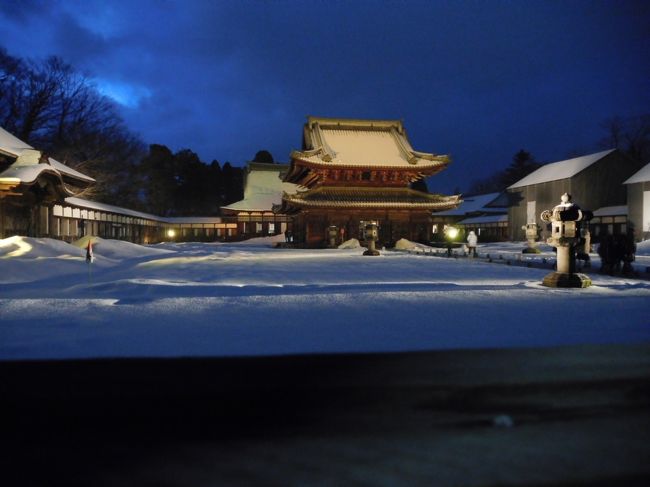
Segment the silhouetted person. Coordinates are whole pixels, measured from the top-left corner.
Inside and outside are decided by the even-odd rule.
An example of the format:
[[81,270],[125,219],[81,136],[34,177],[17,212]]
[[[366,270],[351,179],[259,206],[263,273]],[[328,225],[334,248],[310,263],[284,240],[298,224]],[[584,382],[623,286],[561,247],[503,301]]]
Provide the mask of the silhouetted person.
[[613,274],[614,264],[615,243],[613,236],[606,232],[601,238],[600,244],[598,249],[598,253],[601,259],[601,273]]
[[583,261],[583,267],[590,267],[590,257],[589,255],[591,244],[590,245],[591,240],[590,235],[588,229],[584,228],[580,230],[580,241],[576,249],[576,259],[582,261]]
[[633,274],[633,268],[631,264],[635,259],[636,247],[634,239],[634,233],[631,229],[625,236],[621,235],[620,252],[621,250],[621,259],[623,263],[622,270],[623,275],[629,275]]
[[474,231],[470,231],[467,238],[468,246],[468,256],[471,257],[476,257],[476,250],[477,246],[478,238]]

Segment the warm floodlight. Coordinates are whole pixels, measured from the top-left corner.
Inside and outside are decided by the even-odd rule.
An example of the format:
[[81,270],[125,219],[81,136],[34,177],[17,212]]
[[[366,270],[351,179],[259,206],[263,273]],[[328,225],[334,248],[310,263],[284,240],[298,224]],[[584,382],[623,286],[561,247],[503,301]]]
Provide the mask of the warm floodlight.
[[448,226],[447,233],[448,237],[453,240],[454,239],[457,237],[458,233],[458,229],[450,226],[449,228]]
[[167,232],[167,236],[170,238],[174,238],[175,236],[175,230],[173,229],[169,229]]

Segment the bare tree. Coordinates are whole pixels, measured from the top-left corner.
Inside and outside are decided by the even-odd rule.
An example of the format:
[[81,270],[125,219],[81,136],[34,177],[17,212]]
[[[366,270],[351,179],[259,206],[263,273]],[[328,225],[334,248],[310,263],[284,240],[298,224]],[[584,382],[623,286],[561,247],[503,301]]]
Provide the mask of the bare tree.
[[624,118],[622,117],[613,117],[606,120],[601,124],[607,135],[600,141],[600,145],[604,148],[615,148],[620,150],[627,154],[640,164],[644,164],[650,162],[650,114]]
[[136,184],[132,184],[137,172],[136,167],[146,151],[143,143],[126,128],[115,104],[97,90],[91,80],[58,57],[51,57],[42,62],[25,61],[9,56],[4,50],[0,50],[0,122],[4,128],[63,163],[95,178],[98,183],[87,190],[80,196],[96,198],[116,204],[137,203]]

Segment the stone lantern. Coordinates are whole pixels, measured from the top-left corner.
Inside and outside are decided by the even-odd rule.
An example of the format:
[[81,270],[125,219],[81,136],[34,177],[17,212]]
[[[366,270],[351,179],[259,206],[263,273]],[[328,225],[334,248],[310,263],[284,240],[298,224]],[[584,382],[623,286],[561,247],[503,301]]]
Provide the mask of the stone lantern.
[[547,239],[547,243],[557,248],[557,269],[543,278],[543,285],[548,287],[583,288],[592,285],[589,277],[583,274],[575,273],[576,263],[576,247],[581,243],[581,235],[580,231],[581,223],[588,221],[594,216],[591,211],[583,210],[571,202],[571,195],[564,193],[561,198],[561,203],[550,210],[545,210],[541,215],[542,222],[551,223],[552,229],[551,237]]
[[540,253],[536,242],[538,234],[538,225],[535,223],[528,223],[521,228],[525,231],[525,235],[527,240],[527,247],[521,253]]
[[329,225],[328,228],[329,247],[332,248],[336,248],[336,243],[338,232],[338,227],[334,225]]
[[375,244],[378,239],[378,226],[376,222],[368,222],[364,228],[364,233],[365,239],[368,244],[368,249],[362,255],[377,256],[381,254],[375,249]]

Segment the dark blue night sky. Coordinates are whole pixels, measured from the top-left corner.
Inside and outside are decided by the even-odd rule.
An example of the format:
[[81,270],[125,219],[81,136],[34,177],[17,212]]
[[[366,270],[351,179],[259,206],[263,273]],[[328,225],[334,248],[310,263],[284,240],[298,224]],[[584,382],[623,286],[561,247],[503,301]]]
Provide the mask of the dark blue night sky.
[[614,1],[175,1],[150,0],[110,1],[91,0],[69,1],[0,1],[1,44],[14,56],[38,58],[57,54],[94,78],[102,91],[121,103],[126,123],[149,143],[163,143],[173,149],[192,148],[207,162],[213,159],[241,164],[262,148],[270,150],[278,161],[286,161],[291,150],[299,147],[306,115],[338,117],[403,119],[415,150],[451,154],[455,162],[447,170],[429,181],[430,191],[450,192],[457,186],[466,191],[469,182],[508,165],[514,153],[521,148],[531,151],[538,160],[547,162],[601,149],[597,142],[605,135],[600,122],[612,116],[632,116],[650,112],[650,2]]

